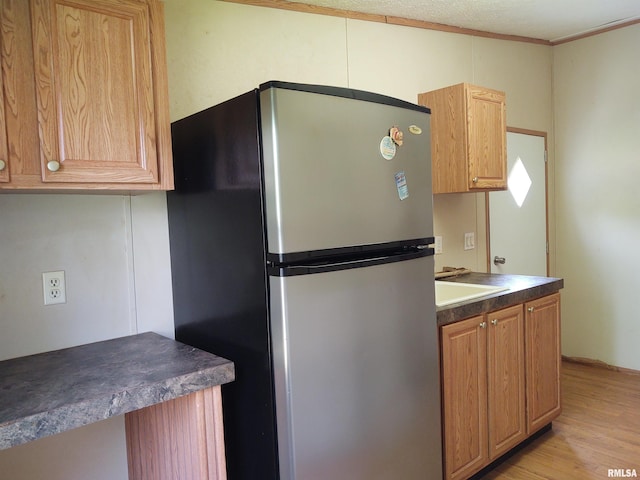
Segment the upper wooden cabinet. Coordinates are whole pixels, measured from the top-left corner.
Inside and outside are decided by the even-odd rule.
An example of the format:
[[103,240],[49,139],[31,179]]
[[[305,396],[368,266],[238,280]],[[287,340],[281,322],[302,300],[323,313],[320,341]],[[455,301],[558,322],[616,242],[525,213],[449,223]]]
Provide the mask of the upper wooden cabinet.
[[506,167],[506,112],[504,92],[463,83],[441,89],[418,94],[418,104],[431,108],[432,170],[433,194],[502,190],[507,188]]
[[163,5],[157,0],[31,0],[30,4],[21,0],[5,0],[2,4],[2,58],[6,97],[5,106],[11,182],[0,184],[0,188],[51,190],[62,189],[168,190],[173,188],[173,177],[164,40]]

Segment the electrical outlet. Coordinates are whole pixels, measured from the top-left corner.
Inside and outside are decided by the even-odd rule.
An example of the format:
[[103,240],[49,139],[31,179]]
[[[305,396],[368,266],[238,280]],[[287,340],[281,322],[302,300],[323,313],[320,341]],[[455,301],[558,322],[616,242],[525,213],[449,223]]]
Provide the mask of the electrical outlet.
[[475,234],[476,233],[473,232],[469,233],[465,233],[464,242],[464,250],[470,250],[475,248]]
[[66,303],[66,298],[65,275],[64,271],[56,271],[52,272],[43,272],[42,276],[43,280],[44,305],[62,304]]
[[442,254],[443,252],[443,243],[442,236],[435,236],[434,249],[434,253],[437,254]]

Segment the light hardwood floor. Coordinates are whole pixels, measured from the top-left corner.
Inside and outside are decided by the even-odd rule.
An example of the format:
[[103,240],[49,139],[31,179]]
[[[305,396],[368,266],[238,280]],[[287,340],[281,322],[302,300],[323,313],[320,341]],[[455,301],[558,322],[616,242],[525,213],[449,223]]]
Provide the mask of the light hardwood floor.
[[563,361],[562,368],[562,388],[563,412],[553,423],[553,428],[502,464],[483,476],[481,480],[566,480],[598,480],[610,478],[609,469],[634,469],[640,479],[640,375],[610,370],[601,367]]

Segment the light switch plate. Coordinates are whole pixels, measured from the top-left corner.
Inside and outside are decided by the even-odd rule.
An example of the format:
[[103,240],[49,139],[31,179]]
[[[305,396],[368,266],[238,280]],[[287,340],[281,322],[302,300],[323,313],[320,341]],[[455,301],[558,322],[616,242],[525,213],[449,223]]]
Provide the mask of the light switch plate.
[[434,253],[437,254],[442,254],[443,252],[443,243],[442,236],[435,236],[434,249]]
[[475,248],[475,235],[474,231],[469,233],[465,233],[464,242],[464,250],[470,250]]

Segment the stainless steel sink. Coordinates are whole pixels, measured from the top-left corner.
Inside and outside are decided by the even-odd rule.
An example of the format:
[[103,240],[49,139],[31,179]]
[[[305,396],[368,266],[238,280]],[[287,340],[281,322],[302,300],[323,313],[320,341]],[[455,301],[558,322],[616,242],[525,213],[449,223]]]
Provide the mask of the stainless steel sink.
[[509,290],[508,287],[495,286],[454,282],[440,281],[435,281],[435,292],[436,306],[443,306],[486,296],[503,291]]

